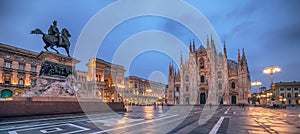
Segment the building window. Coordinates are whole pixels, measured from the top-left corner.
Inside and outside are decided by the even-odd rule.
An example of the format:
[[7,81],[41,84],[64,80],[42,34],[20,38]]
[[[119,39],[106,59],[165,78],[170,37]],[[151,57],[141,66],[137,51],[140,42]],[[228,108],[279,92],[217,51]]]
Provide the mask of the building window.
[[222,88],[222,83],[218,83],[218,89],[221,90]]
[[176,92],[179,92],[179,87],[176,87]]
[[137,88],[138,88],[138,84],[135,80],[135,84],[134,87]]
[[189,104],[189,97],[186,97],[185,99],[185,103],[188,104]]
[[20,70],[24,70],[25,66],[24,64],[19,64],[19,68]]
[[133,81],[130,81],[129,86],[129,88],[133,88]]
[[99,82],[103,82],[102,76],[101,73],[97,73],[99,74],[96,74],[96,81]]
[[294,91],[298,91],[298,88],[294,88]]
[[36,72],[36,66],[31,66],[31,70],[32,72]]
[[186,81],[189,81],[189,78],[187,74],[186,77]]
[[295,94],[295,98],[296,98],[300,97],[298,95],[300,94],[296,93]]
[[282,93],[279,95],[283,97],[281,98],[284,98],[284,93]]
[[189,90],[189,86],[186,86],[186,92],[190,91]]
[[280,88],[280,91],[284,91],[284,88]]
[[231,88],[234,89],[235,89],[236,85],[235,82],[232,82],[231,84]]
[[201,58],[199,61],[200,67],[200,69],[204,69],[204,59]]
[[36,79],[32,79],[31,81],[31,85],[33,88],[36,84]]
[[202,75],[200,79],[201,79],[201,82],[204,82],[205,81],[205,77]]
[[217,76],[218,78],[222,78],[222,73],[221,72],[217,72]]
[[287,88],[287,91],[291,91],[291,88]]
[[7,68],[11,68],[11,62],[7,61],[5,63],[5,67]]
[[5,76],[4,79],[4,84],[10,84],[10,77],[9,76]]
[[18,85],[23,86],[24,84],[24,79],[22,78],[20,78],[18,82]]
[[287,98],[291,98],[291,93],[288,93],[287,96]]

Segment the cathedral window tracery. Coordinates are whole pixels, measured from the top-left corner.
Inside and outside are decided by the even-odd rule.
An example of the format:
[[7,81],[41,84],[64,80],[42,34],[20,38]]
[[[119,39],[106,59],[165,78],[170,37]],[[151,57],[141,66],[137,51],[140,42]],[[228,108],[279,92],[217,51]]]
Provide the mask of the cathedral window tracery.
[[222,83],[218,83],[218,89],[221,90],[222,88]]
[[189,86],[186,86],[186,92],[190,91],[189,90]]
[[186,77],[186,81],[189,81],[189,78],[187,74]]
[[234,89],[235,89],[236,85],[235,86],[235,82],[232,82],[231,84],[231,88]]
[[204,69],[204,59],[202,57],[199,61],[200,67],[200,69]]
[[202,75],[200,79],[200,82],[203,82],[201,83],[205,82],[205,77]]
[[219,72],[217,72],[217,76],[218,78],[222,78],[222,74],[219,70]]

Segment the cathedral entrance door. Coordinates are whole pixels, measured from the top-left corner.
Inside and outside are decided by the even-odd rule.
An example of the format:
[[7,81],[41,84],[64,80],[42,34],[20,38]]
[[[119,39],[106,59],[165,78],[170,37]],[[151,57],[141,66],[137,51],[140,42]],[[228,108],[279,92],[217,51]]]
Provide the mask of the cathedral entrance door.
[[236,104],[236,96],[232,96],[231,99],[231,104]]
[[223,104],[223,97],[221,96],[219,96],[219,104]]
[[179,104],[179,99],[180,98],[176,97],[176,104]]
[[206,97],[205,93],[201,93],[200,96],[200,104],[205,104],[206,102]]

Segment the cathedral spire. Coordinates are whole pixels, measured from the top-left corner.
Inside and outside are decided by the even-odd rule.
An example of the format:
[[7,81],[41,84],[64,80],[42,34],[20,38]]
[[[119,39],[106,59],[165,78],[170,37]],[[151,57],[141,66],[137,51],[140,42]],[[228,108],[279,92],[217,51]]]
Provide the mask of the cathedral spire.
[[240,55],[240,50],[238,48],[238,68],[240,65],[240,60],[241,62]]
[[193,38],[193,51],[194,53],[196,49],[195,48],[195,43]]
[[174,66],[173,62],[170,62],[169,65],[169,76],[175,75],[174,74]]
[[240,61],[240,50],[238,48],[238,61]]
[[169,63],[169,77],[171,74],[171,63]]
[[191,53],[193,49],[192,48],[192,43],[190,39],[190,46],[189,44],[190,52]]
[[246,56],[244,51],[244,47],[242,50],[243,55],[242,53],[242,61],[244,66],[247,67],[247,63]]
[[227,57],[227,55],[226,44],[224,40],[224,55],[226,59]]
[[180,50],[180,65],[184,64],[183,63],[182,52]]
[[207,49],[210,49],[209,36],[208,34],[207,37]]
[[216,53],[215,43],[214,42],[213,35],[211,33],[211,43],[210,41],[212,50]]

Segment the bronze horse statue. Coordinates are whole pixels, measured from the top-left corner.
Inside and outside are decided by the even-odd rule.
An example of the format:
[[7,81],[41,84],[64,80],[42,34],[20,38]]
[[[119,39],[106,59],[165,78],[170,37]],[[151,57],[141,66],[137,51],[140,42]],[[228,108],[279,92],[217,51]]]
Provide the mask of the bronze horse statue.
[[42,34],[43,36],[42,38],[44,42],[46,45],[45,44],[44,48],[47,52],[49,47],[53,50],[58,54],[60,53],[54,48],[55,45],[58,49],[58,47],[61,47],[65,49],[68,56],[69,57],[70,57],[69,50],[70,46],[70,42],[68,38],[71,37],[71,36],[67,29],[65,28],[62,29],[60,39],[61,37],[61,41],[55,36],[43,33],[40,29],[36,28],[38,29],[36,29],[32,31],[31,30],[31,34]]

